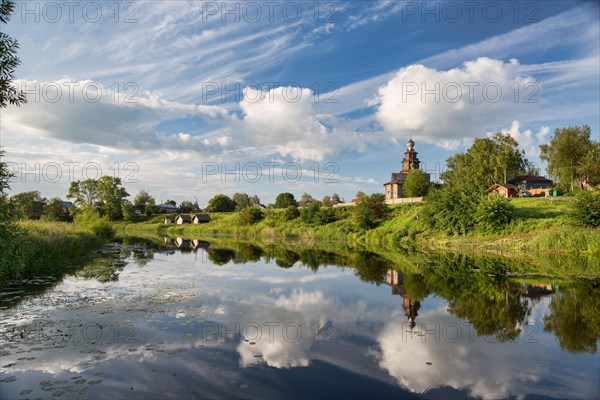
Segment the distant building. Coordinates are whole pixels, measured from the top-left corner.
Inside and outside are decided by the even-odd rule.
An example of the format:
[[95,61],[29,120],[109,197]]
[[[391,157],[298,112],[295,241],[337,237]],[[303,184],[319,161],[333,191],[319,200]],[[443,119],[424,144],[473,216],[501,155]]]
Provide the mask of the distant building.
[[195,224],[202,223],[206,223],[210,222],[210,218],[208,214],[193,214],[191,218],[191,222]]
[[190,215],[178,215],[175,219],[176,224],[184,224],[191,223],[192,219]]
[[519,176],[508,180],[508,182],[519,187],[521,189],[528,192],[533,196],[542,196],[553,187],[553,183],[551,180],[541,176],[527,175],[525,176]]
[[420,165],[420,162],[417,156],[417,153],[414,149],[414,143],[411,138],[407,143],[407,150],[404,155],[404,158],[402,162],[402,170],[397,173],[392,173],[390,181],[384,185],[385,189],[385,196],[386,200],[390,200],[405,197],[402,187],[410,170],[415,169],[419,169]]
[[177,207],[171,204],[160,204],[156,206],[162,213],[173,213],[177,212]]
[[487,189],[486,193],[494,192],[501,195],[506,198],[512,197],[516,195],[518,190],[517,186],[509,183],[503,184],[496,183],[489,188]]
[[175,216],[169,215],[168,215],[164,217],[163,222],[165,224],[170,224],[175,223]]

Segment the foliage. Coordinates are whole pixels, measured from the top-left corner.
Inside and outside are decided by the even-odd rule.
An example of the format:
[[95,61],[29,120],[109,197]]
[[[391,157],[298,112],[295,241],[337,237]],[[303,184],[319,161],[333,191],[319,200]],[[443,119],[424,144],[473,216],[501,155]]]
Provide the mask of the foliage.
[[514,217],[514,206],[510,199],[509,199],[497,194],[493,194],[480,201],[475,212],[475,219],[479,229],[485,232],[497,232],[511,221]]
[[402,186],[403,192],[406,197],[419,197],[427,195],[429,189],[430,183],[430,179],[429,174],[419,169],[411,169],[408,173],[404,182]]
[[68,213],[64,208],[61,199],[55,197],[46,202],[44,206],[43,213],[43,219],[50,221],[67,221],[71,218]]
[[[0,85],[0,108],[6,108],[9,104],[18,106],[26,102],[25,94],[13,84],[14,74],[15,69],[20,65],[20,61],[16,54],[19,47],[18,41],[11,37],[4,32],[4,29],[0,29]],[[14,2],[9,0],[2,0],[0,4],[0,24],[7,24],[10,15],[14,10]]]
[[600,184],[600,174],[599,170],[600,158],[600,144],[590,140],[591,130],[589,126],[586,125],[582,126],[571,126],[560,129],[556,129],[552,138],[549,144],[540,145],[541,154],[540,158],[548,163],[547,169],[551,177],[558,180],[560,188],[564,190],[573,190],[576,186],[583,187],[587,185],[596,185]]
[[11,196],[10,200],[14,207],[17,218],[24,219],[38,219],[42,216],[46,199],[42,198],[40,191],[31,191],[27,192],[24,192]]
[[572,203],[569,215],[574,224],[582,226],[596,227],[600,227],[600,191],[591,191],[585,190],[578,193],[574,202]]
[[326,207],[331,207],[331,197],[329,195],[325,195],[322,199],[321,204]]
[[480,194],[468,193],[455,186],[445,185],[440,189],[435,189],[431,190],[423,208],[423,221],[429,228],[449,234],[465,234],[471,231],[476,225],[475,215],[480,199]]
[[126,200],[125,199],[122,203],[122,211],[123,219],[126,221],[131,221],[135,220],[136,215],[134,206],[130,201]]
[[240,212],[240,217],[242,221],[246,224],[252,224],[256,223],[260,221],[264,218],[264,215],[261,210],[250,206]]
[[375,227],[377,223],[383,220],[389,214],[389,208],[385,202],[385,196],[379,193],[375,193],[370,196],[365,195],[360,197],[358,202],[354,208],[354,212],[353,217],[358,226],[364,229],[369,229]]
[[177,205],[176,201],[172,200],[166,200],[164,204],[166,204],[170,205],[175,206]]
[[310,225],[324,225],[335,221],[337,218],[335,211],[329,207],[322,207],[320,203],[315,201],[310,204],[306,206],[301,208],[300,212],[300,216],[303,222]]
[[155,205],[155,200],[147,191],[141,190],[135,198],[133,204],[134,208],[140,212],[145,214],[150,215]]
[[305,192],[304,192],[299,201],[299,206],[304,207],[305,207],[315,202],[315,200],[309,193]]
[[300,216],[300,212],[297,207],[293,206],[289,206],[284,210],[283,217],[285,221],[290,221],[295,219],[299,217]]
[[195,208],[195,204],[190,201],[186,200],[185,200],[181,202],[179,206],[179,212],[182,213],[189,213],[194,211],[198,211],[196,207]]
[[211,212],[230,212],[235,210],[235,202],[231,198],[227,196],[222,194],[218,194],[209,200],[209,207]]
[[509,134],[498,133],[491,138],[475,138],[472,146],[464,153],[458,153],[447,159],[447,170],[440,175],[445,184],[463,188],[465,191],[483,194],[491,185],[497,182],[505,182],[508,178],[524,174],[528,163],[523,157],[524,152],[517,150],[518,144]]
[[250,198],[247,193],[235,193],[232,198],[236,205],[235,204],[235,209],[236,211],[240,211],[244,210],[252,205]]
[[105,238],[112,238],[114,235],[114,230],[109,220],[106,216],[101,217],[97,211],[93,210],[88,210],[77,214],[74,218],[74,222],[77,226],[90,229],[94,234],[100,237]]
[[296,207],[296,201],[294,195],[288,192],[284,192],[286,193],[281,193],[276,197],[275,206],[277,208],[286,208],[292,206]]
[[125,189],[121,185],[121,179],[117,177],[113,177],[105,175],[96,180],[92,179],[88,179],[81,181],[72,181],[66,198],[75,199],[75,204],[83,209],[81,211],[92,210],[96,210],[102,215],[106,215],[111,220],[122,219],[122,201],[129,195]]

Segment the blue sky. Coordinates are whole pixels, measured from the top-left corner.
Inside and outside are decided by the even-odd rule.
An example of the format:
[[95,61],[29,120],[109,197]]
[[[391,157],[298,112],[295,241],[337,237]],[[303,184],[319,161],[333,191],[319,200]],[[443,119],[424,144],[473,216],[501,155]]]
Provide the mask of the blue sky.
[[283,2],[211,2],[187,1],[97,2],[27,2],[19,2],[6,31],[19,40],[22,64],[17,71],[18,84],[28,91],[29,104],[2,110],[1,143],[17,176],[13,192],[38,189],[46,196],[65,197],[70,180],[118,173],[132,196],[143,188],[160,200],[198,199],[202,206],[214,194],[240,191],[258,195],[267,204],[285,190],[300,196],[305,191],[318,198],[335,192],[350,200],[357,191],[381,192],[392,171],[399,171],[406,140],[412,135],[420,158],[434,179],[450,154],[467,149],[473,139],[499,131],[511,132],[532,161],[538,162],[538,144],[547,143],[556,127],[589,124],[596,141],[600,126],[600,11],[596,2],[558,1],[522,2],[419,2],[411,1]]

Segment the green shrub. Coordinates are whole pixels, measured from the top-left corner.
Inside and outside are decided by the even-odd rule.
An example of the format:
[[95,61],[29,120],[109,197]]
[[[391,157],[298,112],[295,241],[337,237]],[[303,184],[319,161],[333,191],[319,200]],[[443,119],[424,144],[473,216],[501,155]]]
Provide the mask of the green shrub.
[[449,234],[465,234],[473,230],[476,225],[475,214],[481,199],[477,193],[468,193],[461,189],[449,185],[445,185],[440,189],[431,190],[423,208],[423,220],[426,226],[435,230]]
[[594,227],[600,227],[600,192],[596,191],[589,191],[585,190],[577,194],[576,199],[572,204],[569,216],[572,222],[576,225]]
[[388,206],[385,202],[385,196],[379,193],[375,193],[370,196],[362,196],[354,208],[353,213],[354,220],[358,226],[364,229],[369,229],[374,227],[388,215],[390,211]]
[[252,207],[248,207],[246,208],[240,212],[240,218],[243,223],[248,224],[252,224],[256,223],[260,221],[264,218],[264,216],[260,209],[259,209]]
[[285,221],[290,221],[295,219],[299,217],[300,216],[300,212],[296,206],[289,206],[284,210],[283,217]]
[[494,232],[499,230],[506,225],[513,219],[515,208],[510,199],[504,197],[500,195],[492,195],[485,198],[478,205],[475,214],[475,219],[477,223],[477,227],[484,232]]
[[89,210],[77,214],[74,219],[74,223],[79,226],[90,229],[95,235],[104,238],[111,238],[114,236],[115,232],[110,222],[107,217],[100,217],[98,212],[94,210]]

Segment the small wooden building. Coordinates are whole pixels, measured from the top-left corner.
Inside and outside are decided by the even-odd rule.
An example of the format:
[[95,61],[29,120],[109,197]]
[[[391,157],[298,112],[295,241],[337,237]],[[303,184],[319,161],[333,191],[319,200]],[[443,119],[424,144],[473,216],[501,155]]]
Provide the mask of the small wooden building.
[[552,181],[542,176],[526,175],[528,176],[520,176],[509,180],[509,182],[527,191],[533,196],[543,196],[552,189],[553,185]]
[[518,187],[515,185],[508,183],[496,183],[486,190],[486,193],[494,192],[500,194],[504,197],[507,198],[515,196],[517,193]]
[[176,217],[175,222],[177,224],[184,224],[191,223],[192,219],[190,215],[183,215],[181,214]]
[[207,223],[210,222],[210,218],[208,214],[193,214],[192,217],[191,222],[195,224],[203,223]]
[[170,224],[175,223],[175,216],[170,215],[166,215],[163,220],[164,224]]

